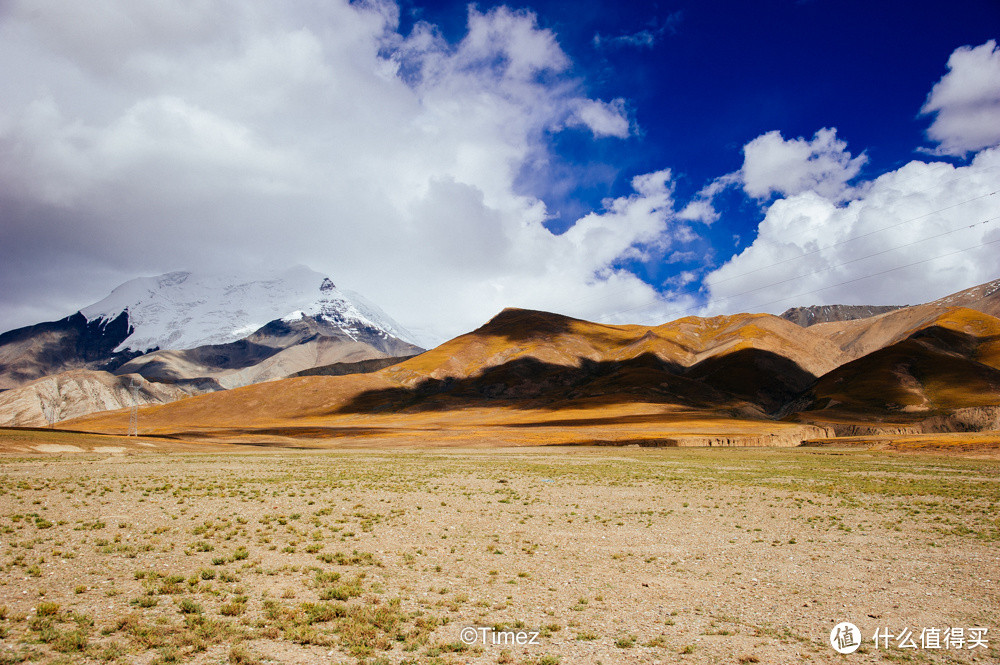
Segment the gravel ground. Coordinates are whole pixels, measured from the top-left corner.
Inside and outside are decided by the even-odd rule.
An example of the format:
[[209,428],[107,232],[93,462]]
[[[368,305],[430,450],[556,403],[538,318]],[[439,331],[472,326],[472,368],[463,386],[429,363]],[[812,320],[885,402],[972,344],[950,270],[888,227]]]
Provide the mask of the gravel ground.
[[[854,450],[553,448],[549,449],[133,454],[0,457],[0,662],[222,663],[761,663],[1000,662],[1000,462]],[[896,637],[908,627],[919,647],[921,630],[987,628],[985,647],[901,648]],[[843,620],[858,625],[866,643],[852,655],[838,655],[829,644],[830,630]],[[871,643],[873,632],[889,628],[889,648]]]

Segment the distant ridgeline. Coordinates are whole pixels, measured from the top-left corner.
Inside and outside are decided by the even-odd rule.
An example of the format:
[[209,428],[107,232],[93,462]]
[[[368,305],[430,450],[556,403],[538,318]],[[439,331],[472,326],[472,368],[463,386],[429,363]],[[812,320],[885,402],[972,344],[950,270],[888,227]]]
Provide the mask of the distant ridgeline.
[[797,307],[791,308],[782,313],[780,317],[803,327],[807,327],[815,324],[842,321],[846,321],[866,318],[900,309],[906,306],[894,305],[882,305],[878,306],[864,305],[819,305],[817,306]]

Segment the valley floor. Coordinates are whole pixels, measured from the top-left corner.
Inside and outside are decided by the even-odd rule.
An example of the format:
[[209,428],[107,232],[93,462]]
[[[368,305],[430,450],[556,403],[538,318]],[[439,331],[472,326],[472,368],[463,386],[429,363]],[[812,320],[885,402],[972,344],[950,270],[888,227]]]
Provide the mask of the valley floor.
[[[74,446],[84,454],[0,456],[0,663],[563,663],[1000,663],[1000,461],[840,448],[641,448],[579,447],[479,449],[234,452],[235,447],[180,443],[170,454],[98,436],[21,432],[22,445]],[[986,648],[910,649],[871,643],[875,630],[912,631],[918,647],[922,629],[988,628]],[[866,641],[852,656],[839,656],[829,643],[831,629],[843,620],[857,624]],[[538,644],[492,644],[519,633]],[[14,433],[0,436],[9,452]]]

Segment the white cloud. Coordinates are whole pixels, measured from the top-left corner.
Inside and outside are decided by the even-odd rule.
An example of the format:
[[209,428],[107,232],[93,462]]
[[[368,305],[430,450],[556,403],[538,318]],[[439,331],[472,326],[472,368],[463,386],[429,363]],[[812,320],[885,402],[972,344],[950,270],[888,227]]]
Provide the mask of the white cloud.
[[625,111],[623,99],[616,99],[611,102],[605,102],[598,100],[583,100],[579,105],[570,121],[571,125],[583,124],[591,130],[595,137],[608,137],[627,138],[630,134],[630,125]]
[[538,72],[547,70],[562,71],[570,65],[569,60],[558,45],[555,35],[548,30],[539,29],[534,14],[525,10],[513,11],[503,6],[485,14],[478,12],[473,5],[469,6],[468,34],[461,43],[458,56],[467,65],[493,66],[499,55],[505,60],[500,66],[506,68],[514,78],[524,80]]
[[993,39],[977,47],[961,47],[952,53],[947,64],[949,71],[932,89],[920,114],[935,114],[935,119],[927,131],[928,137],[939,144],[936,154],[961,156],[1000,143],[1000,50]]
[[968,166],[914,161],[865,185],[863,193],[846,204],[810,190],[778,200],[769,207],[753,244],[704,279],[711,295],[710,311],[782,311],[788,307],[815,304],[918,304],[997,277],[996,259],[1000,238],[1000,200],[993,194],[1000,171],[1000,148],[981,151]]
[[[540,28],[530,12],[468,9],[468,34],[451,44],[431,25],[421,24],[409,35],[398,34],[398,7],[387,2],[305,1],[297,3],[122,0],[100,0],[79,11],[51,1],[16,2],[0,18],[0,63],[0,88],[14,92],[0,98],[0,266],[0,312],[36,316],[39,302],[52,302],[51,317],[64,316],[67,299],[83,306],[127,278],[179,269],[307,264],[364,293],[408,327],[433,329],[440,336],[463,333],[507,305],[543,307],[594,318],[611,306],[650,303],[643,315],[663,314],[662,298],[633,274],[614,268],[617,261],[672,243],[668,221],[674,201],[667,171],[636,178],[634,194],[611,201],[558,236],[547,231],[545,204],[514,186],[525,164],[544,158],[546,133],[582,123],[597,137],[626,137],[631,131],[622,100],[607,102],[587,98],[553,32]],[[0,329],[35,322],[7,318]],[[64,290],[53,297],[52,283]]]
[[663,19],[654,18],[650,23],[650,27],[635,32],[611,36],[602,35],[597,32],[591,41],[595,48],[601,48],[609,46],[616,47],[653,48],[665,33],[677,34],[677,25],[683,20],[683,11],[679,10],[668,15]]
[[744,148],[744,163],[740,173],[740,178],[744,189],[751,197],[764,199],[776,193],[785,196],[811,191],[828,198],[843,199],[850,195],[852,189],[846,184],[856,176],[867,159],[864,155],[853,158],[846,148],[846,142],[836,139],[836,129],[825,128],[818,131],[810,142],[802,137],[785,141],[778,131],[769,132],[749,142]]
[[712,200],[713,194],[709,194],[705,192],[699,192],[698,196],[690,200],[686,206],[677,214],[678,218],[693,222],[701,222],[705,224],[710,224],[719,219],[719,213],[712,204]]
[[818,130],[812,139],[799,138],[787,140],[777,130],[758,136],[743,147],[744,163],[739,170],[716,178],[698,192],[677,215],[681,219],[711,224],[721,217],[714,204],[714,198],[730,187],[741,187],[746,194],[757,199],[766,200],[775,195],[790,196],[808,192],[836,201],[845,201],[857,192],[848,183],[856,177],[867,160],[864,154],[852,158],[845,141],[837,139],[835,129],[826,128]]
[[781,311],[789,307],[816,304],[918,304],[998,277],[996,257],[1000,247],[1000,199],[995,191],[1000,168],[1000,147],[992,147],[1000,136],[1000,102],[1000,53],[992,40],[977,48],[959,47],[948,60],[949,73],[934,86],[922,113],[938,113],[928,135],[941,143],[940,153],[962,155],[979,150],[966,167],[937,162],[913,161],[870,182],[850,186],[864,161],[864,155],[854,159],[832,129],[819,130],[813,140],[785,140],[775,131],[757,138],[745,147],[743,169],[712,182],[696,199],[710,202],[719,191],[739,181],[748,195],[762,199],[774,193],[782,195],[768,207],[752,244],[703,279],[709,293],[708,311]]

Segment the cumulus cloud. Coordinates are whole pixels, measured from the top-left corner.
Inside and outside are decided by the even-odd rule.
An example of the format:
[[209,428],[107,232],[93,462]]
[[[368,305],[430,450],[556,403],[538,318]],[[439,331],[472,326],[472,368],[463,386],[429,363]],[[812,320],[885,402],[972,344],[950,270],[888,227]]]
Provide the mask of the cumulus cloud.
[[965,46],[953,52],[947,63],[948,72],[932,89],[920,113],[936,116],[927,131],[928,137],[939,144],[934,153],[944,155],[965,156],[969,153],[1000,143],[1000,50],[994,39],[974,48]]
[[697,221],[707,224],[711,224],[719,219],[720,215],[714,205],[714,198],[730,187],[741,185],[742,171],[737,171],[716,178],[698,192],[685,206],[678,214],[678,218],[691,221]]
[[846,142],[837,138],[836,129],[825,128],[817,131],[810,141],[802,137],[786,140],[777,129],[757,137],[743,147],[744,162],[739,170],[716,178],[698,192],[677,215],[681,219],[711,224],[721,217],[714,204],[715,197],[731,187],[739,187],[750,197],[763,201],[770,200],[773,196],[785,197],[811,192],[834,201],[847,201],[856,191],[849,183],[857,177],[867,158],[864,154],[855,157],[848,151]]
[[624,100],[619,98],[609,103],[598,100],[583,100],[570,120],[570,125],[583,125],[589,128],[596,137],[608,137],[627,138],[630,134],[630,127],[624,107]]
[[486,12],[469,8],[466,34],[451,43],[432,25],[420,23],[408,34],[399,33],[398,6],[389,2],[350,3],[345,0],[295,2],[105,0],[84,10],[51,1],[12,2],[0,19],[0,86],[9,93],[0,98],[0,289],[4,329],[70,313],[130,277],[179,269],[270,267],[303,262],[368,295],[409,328],[421,328],[437,339],[473,328],[505,305],[541,307],[597,318],[612,298],[660,319],[666,305],[656,291],[633,274],[615,267],[623,258],[641,259],[674,243],[671,176],[666,171],[636,178],[633,194],[611,200],[558,236],[547,230],[545,204],[515,186],[524,166],[544,159],[547,134],[576,124],[598,137],[626,137],[632,132],[623,101],[589,99],[552,31],[540,28],[533,13],[499,7]]
[[678,218],[690,221],[698,221],[709,225],[719,219],[720,215],[712,203],[712,196],[704,191],[687,203],[683,209],[678,212]]
[[826,198],[841,199],[848,197],[852,189],[846,184],[856,176],[867,159],[864,155],[853,158],[846,148],[846,142],[837,139],[835,129],[825,128],[816,132],[812,141],[800,138],[785,140],[778,131],[769,132],[749,142],[743,149],[744,161],[740,174],[741,183],[746,193],[755,198],[766,198],[774,194],[789,196],[811,191]]
[[948,60],[949,73],[933,87],[922,113],[937,113],[928,135],[940,143],[941,154],[958,155],[979,151],[966,166],[916,160],[871,181],[853,184],[865,157],[852,157],[833,129],[819,130],[811,142],[800,138],[786,142],[776,131],[758,137],[745,146],[743,169],[712,182],[696,199],[710,202],[720,190],[739,182],[748,195],[759,199],[779,194],[767,209],[752,244],[705,277],[709,311],[781,311],[788,307],[815,304],[911,304],[924,302],[998,277],[996,258],[1000,242],[1000,202],[996,186],[1000,162],[1000,124],[1000,53],[992,40],[977,48],[959,47]]
[[865,185],[863,193],[846,204],[811,190],[777,200],[769,207],[753,243],[703,280],[711,295],[710,311],[782,311],[788,307],[815,304],[917,304],[997,277],[996,259],[1000,237],[1000,202],[996,194],[996,175],[1000,166],[1000,148],[980,152],[969,165],[956,167],[947,163],[914,161]]

